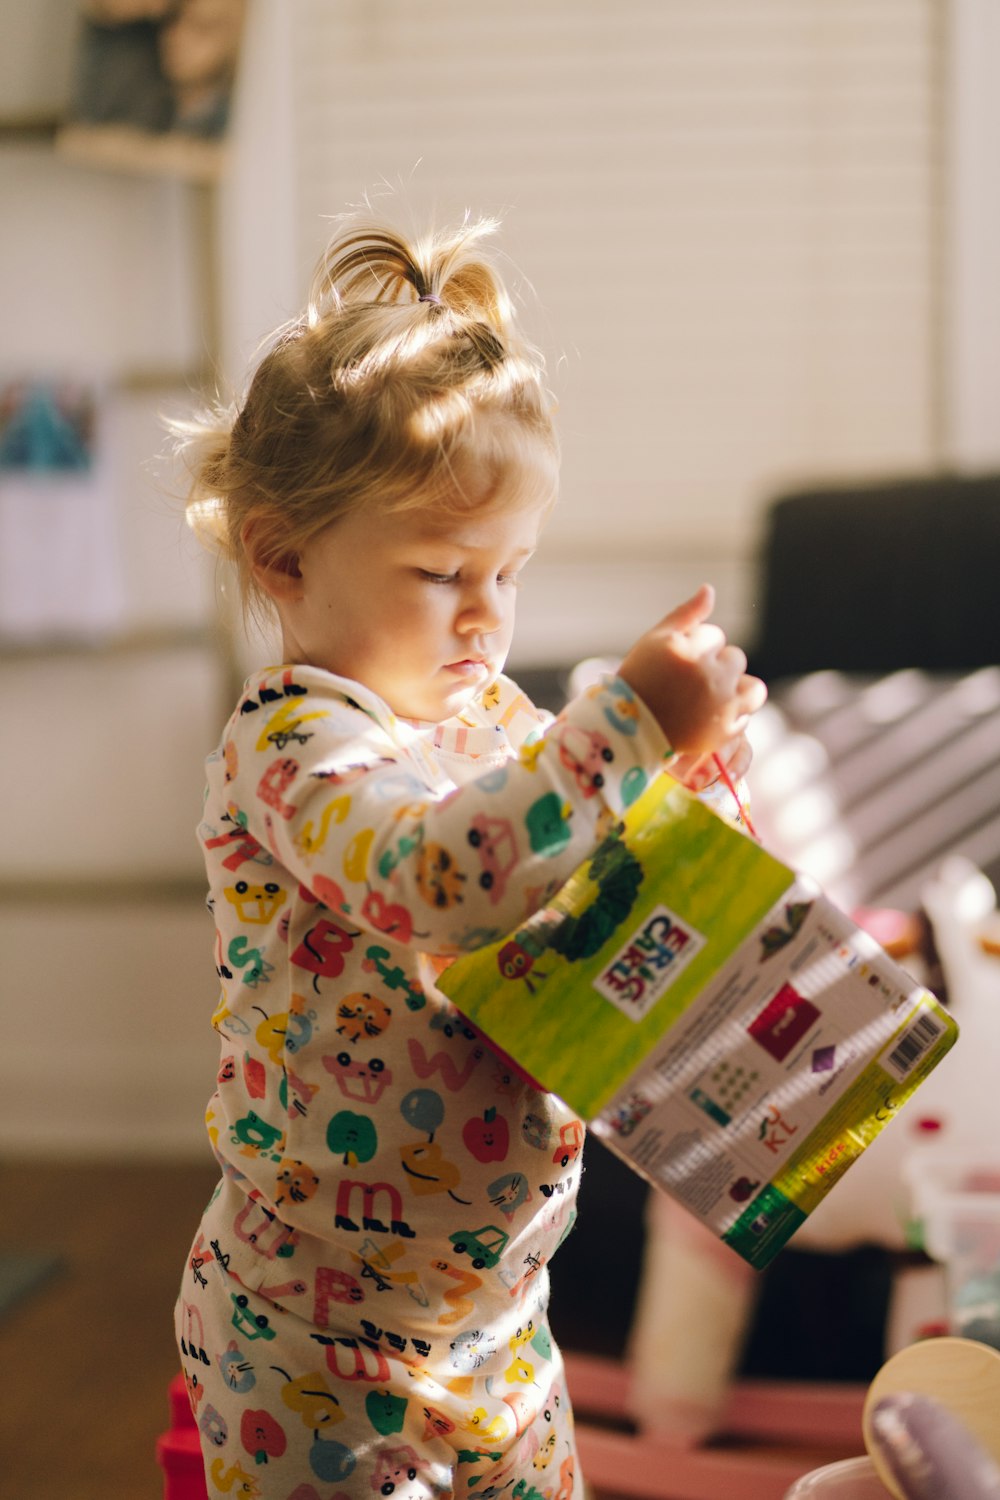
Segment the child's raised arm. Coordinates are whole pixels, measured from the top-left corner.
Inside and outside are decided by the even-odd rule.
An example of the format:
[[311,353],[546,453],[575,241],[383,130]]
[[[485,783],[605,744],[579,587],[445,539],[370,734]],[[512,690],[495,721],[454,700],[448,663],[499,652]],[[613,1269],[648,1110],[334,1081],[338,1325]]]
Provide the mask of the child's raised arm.
[[717,751],[740,734],[749,716],[763,705],[767,694],[763,681],[746,673],[747,658],[739,648],[728,643],[722,629],[708,621],[716,599],[711,585],[702,585],[693,596],[669,613],[631,648],[619,668],[619,674],[636,692],[660,726],[672,749],[680,755],[698,756]]

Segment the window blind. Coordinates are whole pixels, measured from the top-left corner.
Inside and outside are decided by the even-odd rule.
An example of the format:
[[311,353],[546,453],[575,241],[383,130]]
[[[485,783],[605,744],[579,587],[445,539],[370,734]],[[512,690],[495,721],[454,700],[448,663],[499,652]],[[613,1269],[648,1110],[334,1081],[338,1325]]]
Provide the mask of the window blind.
[[[547,355],[564,447],[563,502],[552,519],[544,553],[565,569],[615,561],[668,604],[663,576],[719,563],[740,592],[766,500],[792,483],[919,469],[934,461],[939,438],[938,347],[941,7],[935,0],[556,0],[506,0],[501,7],[447,0],[298,0],[286,9],[290,28],[295,253],[302,283],[338,212],[365,196],[402,224],[451,219],[466,209],[503,215],[501,243],[530,334]],[[575,640],[590,645],[582,619]]]

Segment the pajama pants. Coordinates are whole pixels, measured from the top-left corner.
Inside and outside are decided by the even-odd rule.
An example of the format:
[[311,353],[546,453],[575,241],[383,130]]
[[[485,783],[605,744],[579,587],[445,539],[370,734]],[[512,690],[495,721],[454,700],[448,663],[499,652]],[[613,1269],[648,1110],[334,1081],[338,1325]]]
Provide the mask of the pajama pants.
[[[242,1500],[416,1500],[579,1500],[583,1493],[574,1447],[572,1418],[559,1351],[551,1337],[541,1301],[517,1327],[460,1322],[450,1308],[437,1322],[450,1324],[429,1344],[426,1323],[400,1326],[399,1293],[376,1282],[358,1307],[342,1302],[322,1328],[293,1308],[306,1282],[285,1281],[288,1297],[251,1290],[233,1274],[216,1213],[195,1240],[176,1313],[176,1332],[191,1403],[202,1444],[210,1500],[226,1495]],[[378,1325],[392,1305],[393,1332]]]

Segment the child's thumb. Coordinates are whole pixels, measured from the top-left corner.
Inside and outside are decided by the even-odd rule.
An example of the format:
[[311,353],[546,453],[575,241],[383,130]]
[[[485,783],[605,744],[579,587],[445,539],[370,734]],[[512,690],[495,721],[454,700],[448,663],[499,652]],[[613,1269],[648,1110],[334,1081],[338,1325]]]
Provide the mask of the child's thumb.
[[662,619],[658,628],[662,630],[684,632],[707,620],[715,606],[715,591],[711,584],[703,584],[691,597],[676,607]]

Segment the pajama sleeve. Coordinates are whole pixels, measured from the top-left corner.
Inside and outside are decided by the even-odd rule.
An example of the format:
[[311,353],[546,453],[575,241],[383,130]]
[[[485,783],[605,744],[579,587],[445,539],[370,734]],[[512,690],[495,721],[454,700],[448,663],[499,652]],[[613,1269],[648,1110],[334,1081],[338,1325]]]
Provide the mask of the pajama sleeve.
[[613,677],[574,701],[512,760],[458,787],[445,778],[415,734],[408,743],[404,729],[380,702],[355,684],[311,668],[285,668],[257,679],[231,720],[213,767],[235,836],[254,841],[272,854],[312,897],[364,929],[446,956],[496,940],[545,903],[662,767],[670,752],[657,724],[626,683]]

